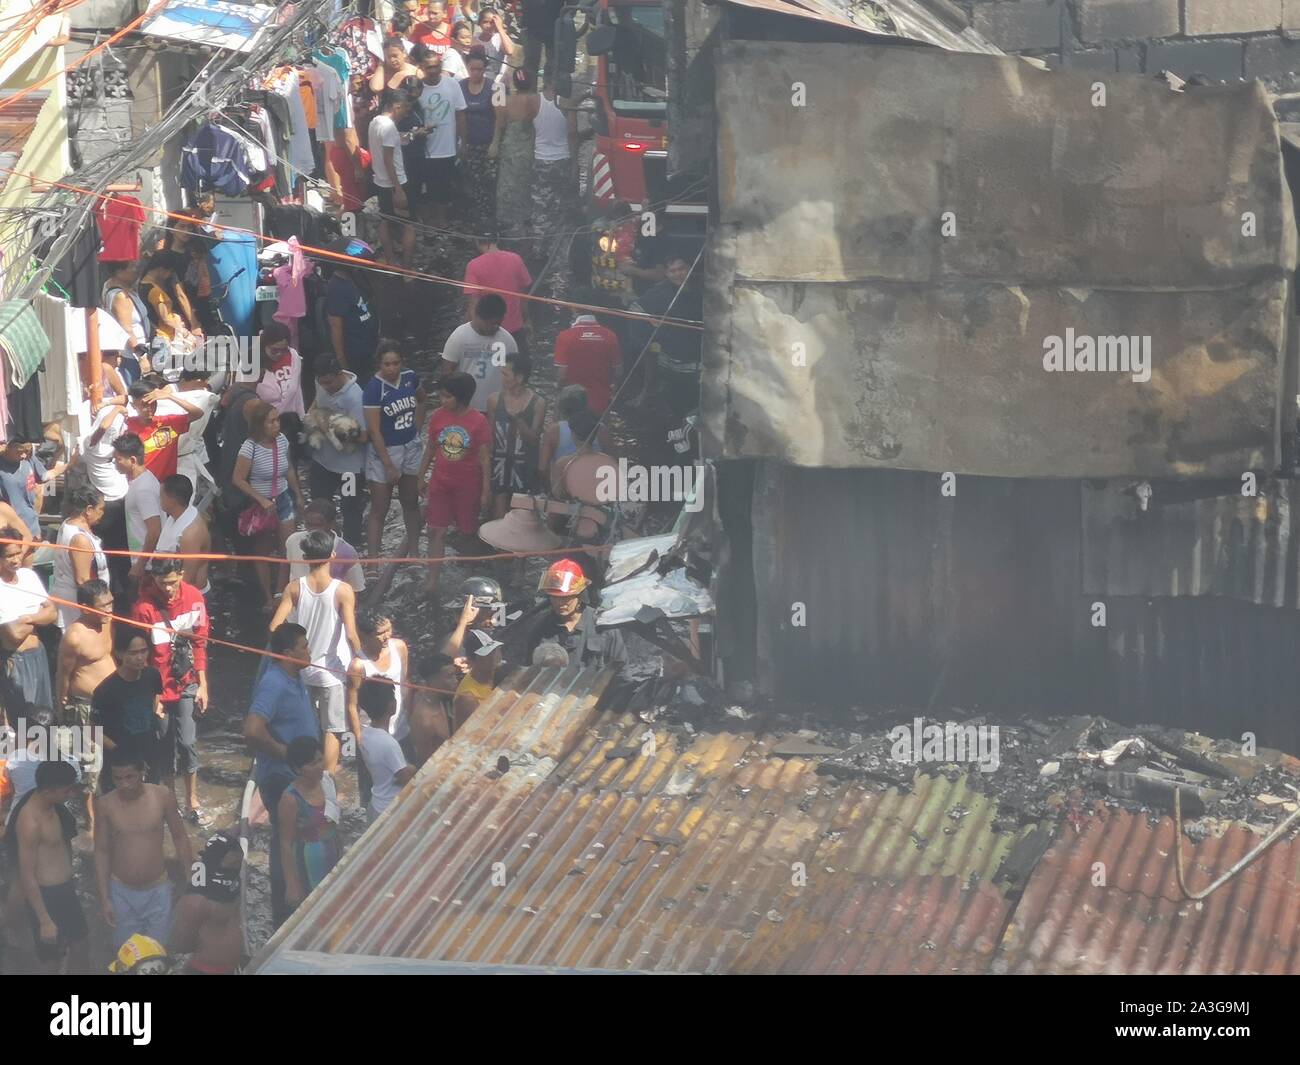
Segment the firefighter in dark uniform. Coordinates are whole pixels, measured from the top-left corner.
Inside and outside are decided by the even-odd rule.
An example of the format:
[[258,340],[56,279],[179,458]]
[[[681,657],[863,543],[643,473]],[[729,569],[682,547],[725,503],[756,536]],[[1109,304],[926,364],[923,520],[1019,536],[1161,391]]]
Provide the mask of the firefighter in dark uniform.
[[622,633],[615,629],[596,629],[596,610],[583,603],[583,594],[591,584],[577,563],[568,559],[560,559],[548,568],[539,583],[538,591],[549,598],[549,610],[535,621],[530,630],[526,646],[527,661],[531,662],[533,653],[540,644],[547,642],[557,643],[568,652],[571,665],[623,668],[627,663],[627,652]]

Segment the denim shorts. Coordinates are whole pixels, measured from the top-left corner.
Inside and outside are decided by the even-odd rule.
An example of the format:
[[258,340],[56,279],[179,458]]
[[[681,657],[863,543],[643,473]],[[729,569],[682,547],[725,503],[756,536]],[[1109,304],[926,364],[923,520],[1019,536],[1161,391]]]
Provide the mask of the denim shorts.
[[287,488],[274,500],[278,517],[281,522],[287,522],[295,520],[296,516],[294,499],[291,491]]

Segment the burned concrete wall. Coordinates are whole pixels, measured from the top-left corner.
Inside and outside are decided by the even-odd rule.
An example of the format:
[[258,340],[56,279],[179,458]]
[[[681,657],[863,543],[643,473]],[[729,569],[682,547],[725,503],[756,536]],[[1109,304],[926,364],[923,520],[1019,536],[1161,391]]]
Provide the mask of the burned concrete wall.
[[1089,74],[1043,71],[1017,60],[894,46],[777,44],[733,41],[720,49],[717,81],[719,220],[710,257],[703,389],[706,447],[716,458],[769,458],[804,466],[883,467],[1014,477],[1223,476],[1275,468],[1280,458],[1281,383],[1287,368],[1287,310],[1296,255],[1291,200],[1283,176],[1276,120],[1259,85],[1205,88],[1180,95],[1153,81],[1116,75],[1100,98]]

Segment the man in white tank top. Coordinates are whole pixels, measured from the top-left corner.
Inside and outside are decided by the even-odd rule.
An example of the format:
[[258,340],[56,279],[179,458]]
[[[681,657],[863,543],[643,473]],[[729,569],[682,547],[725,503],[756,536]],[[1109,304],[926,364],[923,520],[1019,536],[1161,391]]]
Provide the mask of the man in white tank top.
[[577,186],[574,165],[578,131],[576,110],[562,110],[558,103],[553,83],[548,79],[543,85],[538,113],[534,121],[534,150],[535,162],[532,194],[535,231],[539,252],[545,253],[556,234],[566,227],[566,217],[573,205]]
[[[193,484],[187,476],[179,473],[165,479],[161,485],[160,502],[163,518],[156,551],[183,554],[204,555],[210,553],[211,545],[210,530],[191,501],[193,496]],[[207,596],[210,591],[208,560],[186,558],[183,562],[183,579]]]
[[351,657],[360,651],[355,618],[355,593],[351,586],[332,577],[330,571],[334,542],[333,534],[318,529],[308,534],[302,544],[303,557],[310,567],[308,575],[287,585],[270,625],[271,632],[290,619],[306,630],[311,664],[302,670],[302,678],[319,718],[324,738],[324,758],[327,771],[334,773],[338,766],[343,735],[347,730],[346,700],[344,682]]

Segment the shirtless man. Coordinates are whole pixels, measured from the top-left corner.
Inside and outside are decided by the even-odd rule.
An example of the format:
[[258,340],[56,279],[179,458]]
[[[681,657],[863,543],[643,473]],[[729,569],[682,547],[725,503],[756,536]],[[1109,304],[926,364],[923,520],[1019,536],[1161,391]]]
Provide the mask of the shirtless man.
[[76,834],[75,819],[65,805],[77,789],[77,771],[70,763],[61,761],[43,761],[36,770],[36,788],[26,795],[12,817],[19,875],[35,937],[35,954],[42,974],[57,974],[65,959],[70,973],[85,973],[88,961],[88,927],[77,895],[72,860],[71,840]]
[[418,690],[413,693],[409,719],[410,759],[413,765],[420,766],[452,735],[458,723],[452,715],[452,698],[461,676],[452,657],[446,654],[434,653],[424,663],[419,681],[422,686],[441,690],[437,692]]
[[[156,547],[156,551],[192,555],[204,555],[211,552],[211,535],[208,525],[191,502],[194,490],[188,477],[177,474],[164,479],[161,486],[160,503],[163,515],[162,526]],[[184,560],[183,580],[195,587],[206,596],[210,590],[208,576],[209,560],[188,558]]]
[[171,925],[172,887],[166,871],[162,831],[167,827],[184,875],[188,875],[192,862],[192,849],[173,793],[165,786],[145,783],[146,761],[138,752],[122,752],[109,761],[113,790],[97,800],[99,814],[94,833],[95,869],[103,919],[113,931],[113,945],[115,953],[136,932],[164,942]]
[[[82,583],[77,590],[78,604],[84,608],[78,618],[69,625],[59,647],[55,685],[56,705],[61,708],[61,724],[83,728],[91,726],[91,700],[96,686],[117,668],[112,653],[112,619],[94,611],[112,612],[115,598],[103,580],[93,579]],[[94,824],[93,798],[98,789],[98,766],[89,766],[85,771],[87,814],[92,832]]]
[[217,832],[206,844],[199,858],[199,883],[177,902],[168,950],[171,955],[192,954],[183,972],[189,974],[233,974],[241,963],[243,955],[243,934],[239,909],[240,873],[243,857],[240,842],[232,836]]

